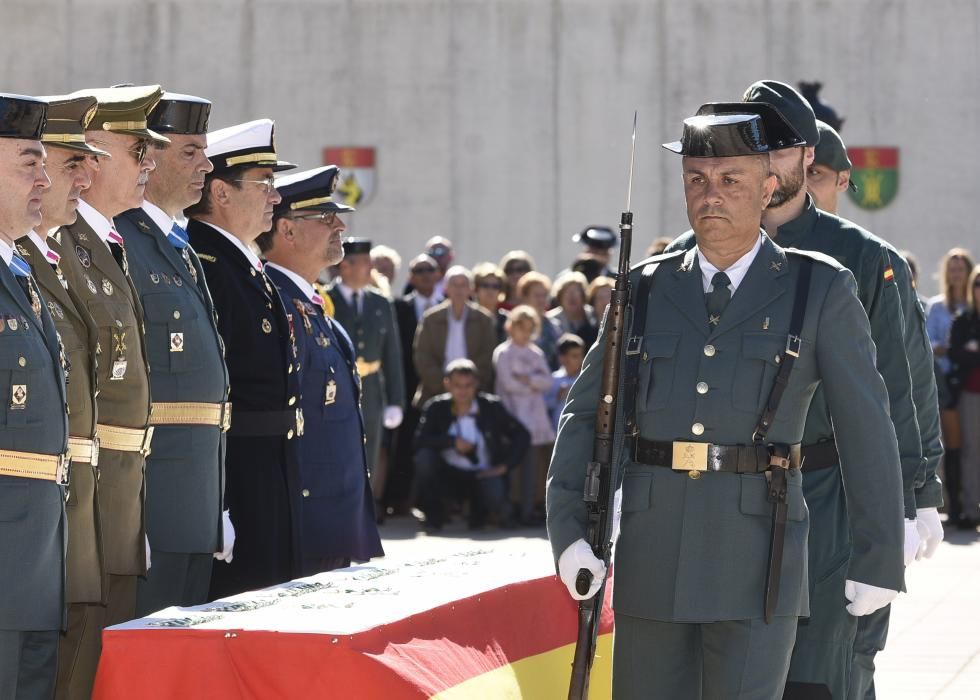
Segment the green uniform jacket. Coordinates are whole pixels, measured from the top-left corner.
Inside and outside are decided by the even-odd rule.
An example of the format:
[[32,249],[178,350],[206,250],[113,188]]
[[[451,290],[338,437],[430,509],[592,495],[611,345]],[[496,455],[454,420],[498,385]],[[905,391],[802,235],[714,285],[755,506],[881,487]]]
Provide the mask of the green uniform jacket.
[[[900,462],[886,463],[880,455],[869,464],[848,465],[842,462],[842,469],[882,470],[893,464],[901,464],[906,518],[915,518],[916,509],[915,488],[924,481],[925,466],[922,439],[913,394],[909,358],[906,351],[906,323],[900,286],[906,286],[908,278],[906,265],[905,284],[895,272],[884,241],[854,224],[817,209],[808,194],[803,214],[779,228],[775,239],[781,246],[820,252],[833,258],[852,272],[857,282],[857,294],[870,321],[872,336],[877,348],[877,367],[888,389],[891,416],[899,444]],[[825,399],[819,391],[808,419],[804,439],[806,445],[834,439],[834,431]],[[667,251],[692,248],[695,242],[693,232],[689,231],[673,242]],[[931,361],[929,362],[929,381],[934,385]],[[894,274],[886,274],[890,268]]]
[[[801,256],[816,257],[799,353],[769,437],[770,442],[799,443],[813,395],[822,386],[838,430],[838,444],[843,460],[856,465],[899,462],[895,433],[888,416],[887,391],[874,365],[875,353],[867,317],[856,298],[853,275],[828,258],[810,253],[786,252],[766,238],[717,327],[709,328],[701,273],[694,250],[660,257],[648,310],[639,374],[637,417],[640,436],[648,440],[693,441],[726,445],[748,445],[778,369],[778,359],[785,346]],[[764,474],[709,473],[694,481],[684,472],[638,464],[626,458],[624,471],[621,534],[616,548],[614,602],[617,613],[661,621],[701,622],[761,618],[772,514]],[[604,333],[588,355],[581,375],[571,390],[561,421],[548,481],[548,531],[556,560],[568,545],[585,535],[586,511],[582,498],[585,464],[592,450],[595,414],[605,345]],[[855,469],[848,479],[861,525],[854,533],[849,578],[885,588],[899,589],[903,578],[901,488],[898,470]],[[803,500],[801,472],[791,469],[788,480],[788,520],[777,616],[807,616],[807,509]],[[633,271],[634,289],[640,273]]]
[[[99,349],[97,363],[99,424],[144,430],[148,424],[150,405],[148,366],[144,342],[143,312],[129,275],[123,272],[110,251],[80,214],[75,223],[59,230],[60,242],[66,256],[75,255],[79,264],[63,268],[63,273],[81,298],[97,325]],[[99,458],[99,514],[103,536],[103,552],[107,572],[116,575],[145,575],[144,481],[145,459],[143,453],[100,448]]]
[[[74,255],[65,256],[57,242],[49,238],[47,243],[54,252],[62,255],[57,270],[48,262],[30,238],[24,237],[17,244],[18,251],[31,266],[35,278],[61,340],[70,367],[67,386],[69,433],[73,436],[90,439],[94,437],[97,420],[96,391],[97,383],[95,366],[98,337],[94,321],[73,287],[69,286],[61,270],[79,264]],[[103,601],[102,579],[105,573],[102,558],[102,537],[97,512],[98,489],[97,468],[89,463],[73,462],[66,504],[67,524],[69,533],[66,563],[66,603],[98,603]]]

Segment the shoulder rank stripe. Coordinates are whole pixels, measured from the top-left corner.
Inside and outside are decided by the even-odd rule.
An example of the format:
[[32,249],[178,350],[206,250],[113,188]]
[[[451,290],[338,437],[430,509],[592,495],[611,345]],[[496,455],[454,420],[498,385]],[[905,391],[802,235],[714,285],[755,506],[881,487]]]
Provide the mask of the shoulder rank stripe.
[[893,268],[890,266],[885,268],[883,278],[884,276],[885,281],[891,281],[894,277],[894,273]]
[[212,263],[218,262],[215,256],[210,255],[202,253],[198,253],[199,259]]

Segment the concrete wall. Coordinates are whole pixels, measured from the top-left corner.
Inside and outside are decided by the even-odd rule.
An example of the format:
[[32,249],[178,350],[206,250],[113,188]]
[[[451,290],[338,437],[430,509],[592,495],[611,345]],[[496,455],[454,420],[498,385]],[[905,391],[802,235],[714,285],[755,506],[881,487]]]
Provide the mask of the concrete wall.
[[325,145],[366,145],[378,148],[376,198],[351,218],[354,232],[393,245],[408,257],[431,235],[445,234],[455,241],[460,261],[497,260],[508,248],[527,248],[547,273],[565,266],[578,250],[569,237],[588,223],[616,223],[624,205],[632,113],[639,110],[634,208],[638,253],[654,238],[686,229],[677,158],[658,145],[679,135],[681,120],[707,100],[736,99],[754,79],[822,80],[824,98],[848,118],[842,134],[851,145],[900,147],[901,191],[891,206],[871,214],[844,202],[841,213],[919,255],[925,269],[923,291],[935,291],[931,275],[943,251],[958,243],[980,249],[975,223],[978,92],[979,9],[976,0],[454,0],[0,0],[0,91],[49,94],[125,81],[162,83],[166,88],[212,98],[215,128],[266,115],[276,119],[281,155],[308,168],[318,165]]

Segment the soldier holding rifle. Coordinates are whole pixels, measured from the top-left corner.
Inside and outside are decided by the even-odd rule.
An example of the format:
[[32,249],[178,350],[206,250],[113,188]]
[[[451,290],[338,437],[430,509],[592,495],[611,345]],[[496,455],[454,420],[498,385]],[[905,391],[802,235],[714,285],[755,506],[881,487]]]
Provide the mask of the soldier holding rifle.
[[[898,448],[883,381],[877,371],[868,320],[855,294],[854,275],[826,256],[779,248],[760,229],[762,214],[777,187],[770,171],[769,152],[803,139],[775,110],[751,112],[700,116],[685,120],[682,140],[665,146],[683,157],[683,180],[688,213],[698,243],[692,250],[652,257],[632,272],[631,324],[626,330],[624,388],[601,398],[619,407],[622,444],[622,531],[617,547],[613,689],[615,698],[777,698],[783,692],[799,616],[808,615],[806,548],[809,518],[802,494],[799,449],[808,408],[819,385],[835,422],[841,459],[854,463],[897,463]],[[560,577],[577,600],[598,592],[607,566],[584,539],[587,517],[582,498],[585,471],[581,457],[592,441],[608,327],[604,329],[569,396],[549,474],[547,526]],[[887,604],[897,595],[903,580],[901,482],[896,470],[873,476],[856,470],[848,482],[877,516],[855,533],[846,591],[852,615],[866,614]],[[584,596],[575,587],[584,567],[594,579]]]

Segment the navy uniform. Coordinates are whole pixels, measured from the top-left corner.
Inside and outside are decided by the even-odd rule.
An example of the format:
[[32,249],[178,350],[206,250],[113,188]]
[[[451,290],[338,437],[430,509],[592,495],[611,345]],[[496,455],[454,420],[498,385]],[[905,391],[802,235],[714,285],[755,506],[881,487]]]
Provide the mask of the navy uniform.
[[[207,601],[214,552],[223,550],[222,515],[225,432],[230,422],[229,383],[213,306],[199,258],[189,245],[186,231],[147,197],[142,206],[115,217],[116,228],[126,241],[131,276],[143,307],[153,403],[150,422],[154,429],[151,455],[147,458],[146,526],[153,566],[137,588],[137,613],[142,616],[172,605],[193,606]],[[161,134],[206,134],[211,103],[191,96],[166,93],[149,116],[149,128]],[[165,177],[159,167],[153,177]]]
[[[358,291],[357,309],[353,308],[352,289],[344,287],[342,279],[337,278],[327,292],[334,305],[334,318],[354,340],[357,366],[362,385],[361,404],[366,436],[367,462],[369,470],[373,470],[377,462],[381,439],[383,413],[391,407],[397,407],[399,416],[405,404],[405,382],[401,362],[401,344],[398,335],[392,301],[368,286]],[[366,239],[347,238],[344,242],[344,255],[370,254],[371,242]]]
[[[82,199],[75,223],[62,227],[56,235],[66,256],[75,256],[75,264],[61,266],[64,276],[96,323],[98,339],[96,349],[99,458],[99,485],[98,516],[101,526],[106,579],[103,605],[86,605],[85,624],[97,630],[135,617],[136,579],[147,571],[143,502],[145,495],[145,460],[153,433],[148,423],[150,405],[148,368],[143,337],[143,311],[129,275],[124,242],[110,218]],[[100,102],[88,132],[105,130],[163,142],[165,138],[145,128],[147,115],[163,94],[159,85],[79,91],[71,97],[93,96]],[[112,158],[100,161],[101,170],[113,167]]]
[[[847,613],[841,602],[850,559],[854,557],[854,531],[863,528],[868,520],[879,516],[878,510],[866,508],[861,492],[844,488],[854,470],[881,475],[886,471],[901,469],[905,518],[916,518],[916,486],[928,492],[935,487],[926,485],[924,451],[932,456],[927,462],[933,465],[931,481],[935,481],[935,455],[942,452],[938,439],[938,407],[932,409],[936,426],[931,437],[921,430],[918,408],[928,417],[930,402],[926,397],[931,390],[931,405],[937,406],[931,352],[921,316],[909,306],[916,305],[907,266],[887,243],[857,225],[816,209],[809,194],[802,215],[771,233],[780,246],[817,251],[832,257],[855,274],[858,296],[867,314],[877,350],[877,367],[888,389],[890,412],[900,450],[900,462],[878,458],[867,463],[849,463],[839,456],[830,411],[822,390],[817,391],[809,414],[803,440],[805,460],[803,489],[813,522],[809,553],[812,615],[800,625],[785,697],[805,697],[811,686],[824,686],[834,698],[844,697],[852,672],[851,650],[859,626],[888,615],[885,608],[860,621]],[[819,139],[811,107],[791,87],[765,80],[750,87],[745,99],[779,109],[812,146]],[[707,113],[750,109],[743,103],[715,103],[701,108]],[[917,367],[929,352],[926,380],[913,383],[909,365]],[[692,247],[696,241],[690,231],[668,246],[668,251]]]
[[[3,563],[0,576],[0,698],[51,698],[55,685],[59,632],[63,624],[66,531],[64,505],[68,471],[68,441],[67,404],[62,350],[54,324],[28,266],[7,241],[27,233],[5,230],[0,245],[0,369],[2,425],[0,432],[0,548]],[[38,150],[37,161],[41,161],[39,140],[45,123],[46,103],[35,99],[0,94],[0,138],[16,139]],[[17,203],[22,215],[26,201]]]
[[[293,325],[278,294],[258,258],[233,235],[192,216],[187,227],[190,244],[200,258],[217,315],[217,326],[224,342],[233,408],[230,430],[227,434],[225,505],[235,522],[236,546],[232,563],[213,568],[210,595],[213,599],[273,585],[294,578],[299,572],[300,533],[300,491],[296,437],[303,432],[302,410],[299,403],[298,352]],[[241,164],[285,170],[296,166],[277,160],[272,120],[262,119],[209,133],[207,154],[215,168],[207,177],[228,177],[229,170]]]
[[[32,231],[17,243],[18,253],[28,262],[61,340],[70,374],[67,389],[71,458],[70,488],[66,500],[67,529],[70,534],[66,556],[66,579],[67,627],[59,642],[58,675],[56,691],[58,697],[86,697],[90,695],[97,665],[101,630],[86,624],[87,605],[102,604],[105,571],[102,556],[102,539],[97,507],[98,491],[98,449],[95,437],[98,412],[95,395],[97,390],[96,359],[98,331],[78,292],[68,284],[61,268],[79,264],[74,255],[66,255],[55,240]],[[110,155],[86,143],[84,133],[96,110],[97,102],[93,97],[48,97],[48,119],[41,139],[50,155],[55,148],[77,157]],[[54,207],[61,208],[66,202],[52,202]],[[49,222],[43,221],[39,231],[47,228]],[[42,202],[42,216],[46,208]]]
[[[639,325],[627,330],[638,374],[635,404],[624,398],[625,432],[638,431],[620,457],[624,465],[621,534],[616,547],[614,693],[616,698],[779,697],[785,681],[798,619],[809,613],[807,562],[808,511],[803,495],[798,451],[811,401],[821,386],[836,424],[842,460],[855,466],[846,484],[876,516],[856,527],[847,577],[863,588],[876,586],[892,596],[902,583],[901,485],[898,471],[856,468],[897,463],[898,451],[885,388],[874,366],[875,353],[867,318],[856,296],[853,275],[827,256],[782,249],[763,234],[744,276],[723,312],[707,310],[719,283],[716,276],[706,285],[697,249],[652,257],[633,270],[634,291],[645,277],[650,283],[632,300]],[[548,527],[556,560],[585,534],[585,510],[582,500],[585,458],[591,451],[605,342],[602,337],[586,358],[583,372],[569,394],[549,474]],[[688,156],[743,155],[771,150],[761,117],[756,113],[687,119],[684,141],[667,146]],[[771,545],[781,511],[786,522],[777,598],[767,594]],[[795,354],[775,415],[768,411],[775,377],[791,358]],[[785,466],[785,506],[768,486]],[[805,297],[799,332],[791,326],[794,305]]]
[[[283,298],[296,330],[302,390],[302,404],[306,426],[304,435],[299,441],[303,504],[303,574],[308,575],[349,565],[351,561],[365,561],[384,554],[375,521],[374,502],[369,481],[364,440],[365,429],[361,411],[363,378],[358,375],[355,347],[345,330],[325,312],[323,300],[311,283],[295,271],[269,261],[267,271]],[[340,171],[334,166],[327,166],[277,179],[276,186],[283,200],[276,207],[276,217],[347,212],[354,209],[333,200],[332,195]],[[263,249],[273,248],[275,222],[271,233],[263,234]]]

